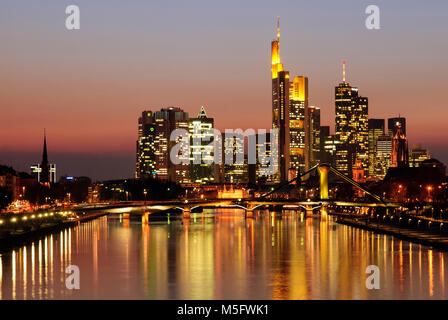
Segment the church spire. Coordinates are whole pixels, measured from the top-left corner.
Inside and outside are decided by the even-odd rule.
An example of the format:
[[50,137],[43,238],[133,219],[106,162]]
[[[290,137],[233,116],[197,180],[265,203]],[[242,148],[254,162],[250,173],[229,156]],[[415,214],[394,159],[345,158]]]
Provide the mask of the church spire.
[[47,146],[46,141],[46,131],[44,128],[44,138],[43,151],[42,164],[48,164]]
[[40,182],[45,184],[50,182],[50,166],[48,160],[47,148],[46,139],[46,132],[44,128],[44,138],[43,151],[42,158],[41,169]]

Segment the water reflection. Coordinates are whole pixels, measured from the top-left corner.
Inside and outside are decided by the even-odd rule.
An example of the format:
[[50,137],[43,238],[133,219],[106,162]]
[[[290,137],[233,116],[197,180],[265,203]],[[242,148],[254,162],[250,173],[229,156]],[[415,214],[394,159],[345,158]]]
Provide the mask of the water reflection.
[[[43,238],[20,248],[0,254],[0,299],[248,299],[446,299],[445,261],[447,253],[387,236],[334,223],[331,219],[326,223],[293,211],[280,214],[266,211],[252,219],[245,219],[242,210],[218,209],[214,214],[206,210],[201,214],[192,214],[192,220],[156,222],[147,225],[119,216],[104,217]],[[69,290],[65,288],[66,268],[72,264],[79,266],[81,273],[81,290]],[[366,266],[376,264],[381,270],[381,290],[366,290]]]

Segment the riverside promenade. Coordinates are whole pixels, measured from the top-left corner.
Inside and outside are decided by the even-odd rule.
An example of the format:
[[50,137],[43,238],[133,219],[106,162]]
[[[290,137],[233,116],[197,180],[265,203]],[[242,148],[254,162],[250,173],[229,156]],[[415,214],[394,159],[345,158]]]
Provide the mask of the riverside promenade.
[[443,221],[426,217],[415,216],[411,218],[407,218],[389,217],[389,221],[385,219],[381,222],[378,216],[376,220],[366,216],[337,215],[336,221],[339,223],[376,232],[376,233],[392,235],[400,239],[433,247],[444,250],[448,250],[448,232],[447,234],[448,223]]

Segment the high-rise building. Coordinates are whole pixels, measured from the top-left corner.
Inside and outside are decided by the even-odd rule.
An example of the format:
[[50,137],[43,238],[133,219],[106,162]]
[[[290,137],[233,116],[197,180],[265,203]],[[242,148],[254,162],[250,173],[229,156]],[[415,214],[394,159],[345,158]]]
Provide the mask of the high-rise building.
[[174,130],[179,129],[184,129],[188,134],[190,126],[189,118],[188,114],[178,107],[169,107],[153,112],[148,110],[143,112],[139,120],[138,138],[137,142],[136,173],[136,178],[153,177],[157,177],[158,179],[171,181],[179,183],[188,183],[190,179],[190,163],[189,159],[190,150],[187,148],[180,150],[179,156],[181,163],[177,164],[171,161],[170,154],[172,147],[178,143],[181,138],[179,136],[176,141],[171,141],[171,135]]
[[323,138],[323,152],[321,158],[321,162],[323,162],[328,163],[334,167],[335,167],[335,163],[336,149],[337,145],[335,136],[333,135],[328,135]]
[[143,111],[141,116],[138,120],[138,139],[136,143],[137,154],[136,157],[136,171],[135,176],[136,178],[155,177],[157,172],[156,169],[156,127],[154,115],[152,111],[147,110]]
[[336,157],[336,168],[345,174],[351,176],[353,166],[356,160],[360,160],[362,168],[368,169],[368,99],[358,95],[358,89],[349,85],[346,81],[345,70],[345,60],[343,63],[343,82],[338,85],[335,89],[335,112],[336,116],[335,127],[335,137],[337,142]]
[[379,136],[383,136],[385,133],[385,119],[368,119],[368,134],[369,138],[368,142],[369,166],[368,170],[369,176],[375,176],[376,158],[377,140]]
[[294,78],[290,85],[289,101],[290,101],[289,123],[290,137],[290,162],[289,166],[298,173],[303,172],[309,167],[309,142],[307,142],[308,134],[308,115],[309,117],[308,108],[308,78],[301,76]]
[[278,172],[279,181],[286,181],[288,178],[288,172],[290,165],[290,142],[289,120],[290,115],[289,92],[289,72],[284,70],[280,59],[279,44],[280,35],[279,20],[277,20],[277,39],[271,42],[271,62],[272,84],[272,104],[273,118],[272,125],[274,129],[278,129],[279,161],[279,174]]
[[223,145],[224,159],[223,158],[224,166],[224,181],[222,182],[237,184],[247,184],[249,181],[249,169],[247,159],[245,155],[244,148],[244,134],[233,133],[235,134],[223,134],[222,141]]
[[56,172],[56,164],[50,164],[48,160],[47,146],[46,139],[46,134],[44,130],[44,141],[43,148],[42,161],[40,165],[38,164],[31,167],[31,174],[35,176],[38,182],[48,186],[52,183],[56,183],[57,179]]
[[409,159],[409,166],[412,167],[420,167],[423,161],[431,159],[429,150],[427,149],[422,148],[421,145],[417,144],[412,147],[410,152]]
[[189,123],[190,147],[190,182],[195,183],[209,183],[215,181],[214,154],[214,135],[213,131],[214,125],[214,119],[208,117],[203,106],[202,106],[197,118],[190,118]]
[[[271,150],[270,133],[260,134],[256,134],[256,148],[257,160],[255,165],[253,165],[254,169],[253,175],[254,177],[252,179],[254,183],[263,184],[273,184],[277,182],[275,174],[272,173],[276,171],[276,166],[271,157]],[[259,156],[262,155],[266,158],[263,164]],[[251,167],[250,163],[248,167]]]
[[[190,178],[189,171],[189,163],[183,163],[188,161],[183,161],[179,164],[173,163],[170,159],[171,148],[179,142],[180,138],[175,141],[170,141],[170,137],[172,132],[177,129],[185,129],[188,133],[189,127],[189,114],[178,107],[168,107],[155,112],[154,114],[156,126],[156,170],[158,178],[179,183],[188,183]],[[182,160],[190,160],[186,157],[190,150],[182,150],[183,157],[187,159],[180,159]]]
[[330,134],[330,127],[328,126],[321,126],[320,129],[320,153],[319,158],[320,162],[325,163],[327,163],[333,166],[335,166],[335,157],[336,149],[335,136]]
[[382,179],[384,178],[391,163],[392,144],[392,140],[391,136],[387,135],[382,135],[377,137],[376,148],[376,155],[374,175],[375,176]]
[[320,160],[320,150],[321,145],[320,140],[320,108],[312,106],[308,107],[308,131],[309,161],[307,167],[307,169],[317,164]]

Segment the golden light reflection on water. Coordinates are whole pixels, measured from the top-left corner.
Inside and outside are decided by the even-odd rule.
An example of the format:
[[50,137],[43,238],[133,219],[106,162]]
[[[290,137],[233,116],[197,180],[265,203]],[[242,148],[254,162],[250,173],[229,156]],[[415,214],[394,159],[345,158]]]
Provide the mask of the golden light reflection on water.
[[[192,219],[164,221],[146,224],[117,216],[104,217],[36,240],[25,246],[0,254],[0,299],[101,299],[105,298],[140,299],[423,299],[429,298],[446,299],[445,284],[446,253],[383,235],[334,223],[330,218],[326,223],[293,211],[278,213],[262,211],[252,219],[245,219],[243,210],[218,209],[213,216],[207,209],[201,214],[192,214]],[[66,269],[71,264],[79,266],[81,273],[81,290],[69,290],[65,287]],[[366,266],[374,264],[380,268],[381,290],[366,290]]]
[[0,300],[2,300],[2,289],[3,285],[2,287],[3,270],[3,265],[2,256],[0,253]]

